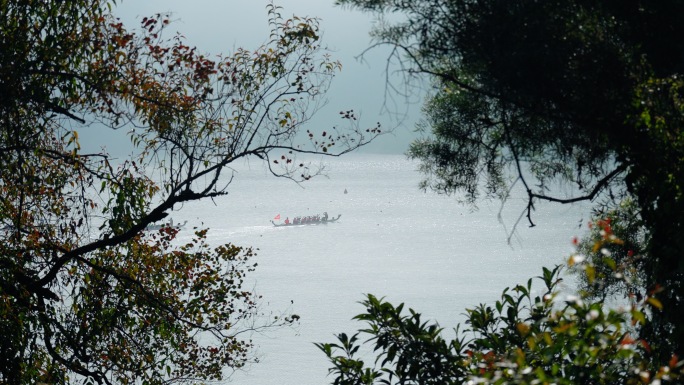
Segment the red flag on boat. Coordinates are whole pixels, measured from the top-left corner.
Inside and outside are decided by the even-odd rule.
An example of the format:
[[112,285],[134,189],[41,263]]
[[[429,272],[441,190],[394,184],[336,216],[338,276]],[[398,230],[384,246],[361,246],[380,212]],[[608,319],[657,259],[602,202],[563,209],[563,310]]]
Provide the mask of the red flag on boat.
[[279,214],[277,215],[276,215],[274,219],[277,220],[281,219],[280,218],[280,214]]

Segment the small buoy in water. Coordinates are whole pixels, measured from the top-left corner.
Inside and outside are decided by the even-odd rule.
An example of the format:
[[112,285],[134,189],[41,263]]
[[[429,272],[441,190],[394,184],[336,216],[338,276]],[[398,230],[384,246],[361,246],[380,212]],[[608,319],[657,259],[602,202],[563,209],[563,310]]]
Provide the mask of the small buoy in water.
[[348,192],[346,188],[345,187],[344,194],[347,194]]

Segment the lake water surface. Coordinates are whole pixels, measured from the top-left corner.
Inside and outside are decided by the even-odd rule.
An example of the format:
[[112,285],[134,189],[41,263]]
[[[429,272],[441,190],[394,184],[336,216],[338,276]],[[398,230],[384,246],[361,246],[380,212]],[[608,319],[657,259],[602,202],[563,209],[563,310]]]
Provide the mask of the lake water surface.
[[[541,273],[541,267],[563,263],[572,252],[571,238],[585,233],[588,211],[585,205],[539,204],[534,214],[536,227],[530,229],[524,221],[519,224],[510,245],[507,241],[508,233],[523,209],[525,202],[521,192],[505,205],[498,220],[500,202],[481,202],[477,211],[458,204],[455,198],[419,191],[417,165],[400,155],[351,155],[340,158],[325,158],[328,177],[318,177],[300,186],[288,180],[272,177],[259,165],[240,165],[228,195],[217,200],[188,205],[172,215],[175,221],[188,220],[188,227],[204,224],[211,228],[209,238],[214,244],[230,243],[258,248],[257,269],[251,276],[256,291],[264,297],[264,311],[290,311],[302,317],[297,329],[281,329],[251,336],[258,346],[259,363],[232,376],[233,383],[261,385],[309,385],[330,383],[327,358],[312,343],[333,342],[335,333],[356,331],[364,325],[350,319],[364,309],[359,303],[367,292],[397,303],[402,302],[449,330],[464,318],[465,309],[484,302],[493,303],[505,287],[515,285]],[[325,211],[331,216],[343,215],[337,223],[314,226],[275,227],[269,222],[279,213],[281,218],[317,214]]]

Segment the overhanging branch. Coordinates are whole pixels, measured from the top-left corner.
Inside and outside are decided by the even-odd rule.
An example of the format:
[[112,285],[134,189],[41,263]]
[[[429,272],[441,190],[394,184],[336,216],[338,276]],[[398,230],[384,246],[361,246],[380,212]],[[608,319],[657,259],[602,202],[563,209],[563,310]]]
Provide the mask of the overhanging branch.
[[526,207],[528,222],[530,223],[530,227],[534,227],[535,225],[531,217],[531,212],[534,208],[534,199],[537,199],[564,204],[569,204],[584,201],[591,201],[605,188],[606,188],[612,179],[619,174],[625,171],[629,166],[625,163],[621,164],[611,172],[598,181],[590,193],[579,197],[569,198],[558,198],[541,194],[534,193],[528,186],[520,170],[519,160],[516,157],[516,163],[518,167],[519,177],[525,186],[528,197],[528,202]]

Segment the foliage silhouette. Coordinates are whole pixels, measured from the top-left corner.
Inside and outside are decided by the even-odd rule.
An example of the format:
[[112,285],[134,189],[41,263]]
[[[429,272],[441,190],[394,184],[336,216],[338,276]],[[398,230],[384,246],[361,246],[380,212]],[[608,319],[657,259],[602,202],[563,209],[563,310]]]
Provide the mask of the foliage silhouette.
[[[410,147],[409,156],[420,159],[426,177],[424,187],[455,194],[472,205],[482,195],[507,201],[514,186],[520,185],[527,195],[527,203],[519,216],[534,226],[533,209],[540,200],[563,203],[585,200],[598,201],[598,215],[617,208],[625,198],[636,203],[634,222],[641,222],[647,233],[644,257],[639,264],[647,290],[662,288],[663,311],[653,312],[649,330],[643,330],[665,353],[673,349],[684,355],[684,302],[684,236],[684,177],[682,79],[684,71],[684,43],[678,38],[684,31],[678,16],[684,13],[684,3],[676,0],[645,4],[638,1],[531,1],[473,0],[444,2],[436,0],[337,0],[339,4],[375,13],[380,20],[372,33],[376,44],[390,44],[393,57],[400,61],[409,81],[414,74],[427,75],[434,83],[432,95],[425,104],[424,137]],[[550,190],[558,181],[573,189],[568,195],[551,195]]]
[[[379,127],[361,128],[352,110],[342,114],[343,126],[303,132],[303,126],[322,103],[324,94],[340,65],[321,50],[318,20],[309,18],[283,19],[275,5],[267,5],[271,34],[266,44],[253,51],[240,48],[228,56],[210,57],[189,46],[181,35],[168,37],[169,18],[163,13],[141,19],[141,26],[132,32],[110,13],[115,2],[100,0],[50,1],[20,0],[0,3],[0,199],[0,347],[0,382],[6,384],[108,384],[197,382],[219,380],[254,359],[246,332],[259,328],[292,323],[291,317],[262,318],[257,295],[244,288],[244,276],[256,266],[248,261],[255,251],[229,244],[211,248],[206,241],[207,229],[195,228],[188,244],[178,244],[178,228],[163,225],[160,230],[144,232],[144,228],[167,217],[169,212],[183,203],[225,195],[232,180],[230,164],[249,157],[264,160],[274,175],[303,182],[320,171],[297,159],[298,154],[341,155],[363,145],[379,134]],[[82,152],[78,134],[97,125],[128,131],[134,150],[129,158],[113,159],[105,153]]]

